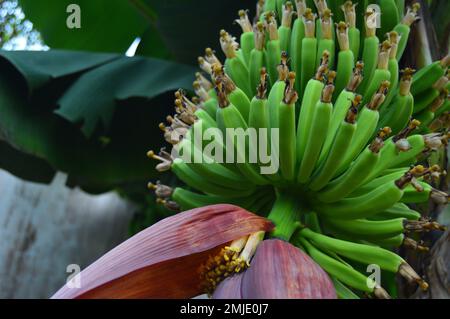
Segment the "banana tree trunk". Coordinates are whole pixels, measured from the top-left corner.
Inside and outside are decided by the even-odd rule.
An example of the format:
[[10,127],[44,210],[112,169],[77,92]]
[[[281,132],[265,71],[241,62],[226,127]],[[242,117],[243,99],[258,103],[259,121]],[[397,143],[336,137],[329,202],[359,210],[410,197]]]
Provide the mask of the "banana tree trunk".
[[51,185],[41,185],[23,181],[1,170],[0,172],[0,298],[46,298],[50,296],[67,281],[67,277],[73,272],[66,272],[68,265],[78,265],[82,268],[122,241],[127,237],[127,229],[134,208],[113,192],[97,196],[89,195],[77,189],[70,189],[65,186],[66,176],[58,173]]

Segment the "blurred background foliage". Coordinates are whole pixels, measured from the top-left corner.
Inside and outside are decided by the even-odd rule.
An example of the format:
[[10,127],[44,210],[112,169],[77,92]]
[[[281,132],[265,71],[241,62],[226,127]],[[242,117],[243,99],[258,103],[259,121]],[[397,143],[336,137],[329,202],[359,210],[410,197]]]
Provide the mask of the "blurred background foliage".
[[[145,187],[148,180],[158,178],[173,180],[170,176],[157,176],[153,163],[144,156],[149,149],[158,150],[164,143],[157,125],[172,111],[174,89],[189,88],[193,80],[197,58],[209,45],[221,55],[218,40],[219,29],[225,28],[235,35],[240,35],[240,28],[233,22],[240,8],[255,8],[255,0],[228,1],[188,0],[0,0],[0,36],[2,49],[0,56],[0,167],[26,180],[49,183],[57,171],[67,172],[69,187],[77,186],[93,194],[114,190],[138,204],[139,212],[131,229],[135,232],[169,213],[163,209],[154,207],[154,199]],[[433,52],[424,54],[439,55],[448,51],[450,0],[420,0],[425,9],[428,36]],[[81,29],[69,29],[66,25],[68,4],[77,3],[81,9]],[[5,51],[21,49],[38,49],[42,51]],[[415,41],[412,46],[419,46],[421,41]],[[408,58],[414,62],[415,58],[413,54]]]
[[[189,88],[194,78],[196,60],[206,47],[216,43],[220,28],[225,27],[237,33],[239,29],[233,23],[238,9],[255,6],[253,1],[212,1],[172,0],[166,1],[144,0],[38,0],[0,1],[1,44],[3,49],[0,53],[0,167],[24,179],[48,184],[58,170],[68,174],[68,187],[77,186],[88,192],[99,193],[114,190],[138,204],[139,211],[131,228],[133,233],[170,213],[160,207],[155,207],[153,195],[145,188],[148,180],[158,178],[152,161],[146,158],[146,152],[150,149],[158,150],[164,144],[158,125],[172,111],[173,91],[179,88]],[[77,3],[81,9],[81,29],[69,29],[66,24],[68,16],[67,5]],[[16,51],[23,48],[40,51]]]

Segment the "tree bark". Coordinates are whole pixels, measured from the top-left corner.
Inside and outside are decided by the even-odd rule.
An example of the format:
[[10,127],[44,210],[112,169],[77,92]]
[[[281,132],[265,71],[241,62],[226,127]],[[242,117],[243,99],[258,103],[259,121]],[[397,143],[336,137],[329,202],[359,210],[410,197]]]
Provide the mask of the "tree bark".
[[70,189],[65,186],[66,176],[59,173],[50,185],[42,185],[23,181],[3,171],[0,171],[0,298],[48,298],[65,283],[70,273],[66,271],[68,265],[76,264],[83,268],[127,237],[129,223],[134,208],[113,192],[97,196],[89,195],[77,189]]
[[427,292],[425,292],[419,289],[411,298],[424,299],[450,299],[450,232],[448,229],[446,232],[439,240],[432,249],[430,257],[430,263],[425,272],[426,277],[430,286]]

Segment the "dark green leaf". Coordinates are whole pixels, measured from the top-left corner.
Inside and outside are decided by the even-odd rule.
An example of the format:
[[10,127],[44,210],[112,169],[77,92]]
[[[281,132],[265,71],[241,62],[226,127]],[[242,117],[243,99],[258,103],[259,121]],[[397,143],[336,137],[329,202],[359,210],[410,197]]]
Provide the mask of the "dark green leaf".
[[[148,26],[148,22],[144,16],[139,13],[130,1],[120,0],[20,0],[19,2],[24,11],[26,16],[34,25],[37,30],[41,32],[45,43],[53,48],[108,52],[117,52],[124,53],[129,47],[136,37],[141,36]],[[69,4],[79,4],[81,11],[81,29],[68,29],[66,21],[71,13],[67,13],[66,11]]]
[[[126,58],[121,56],[88,69],[84,68],[86,64],[80,64],[80,71],[72,66],[73,76],[53,77],[43,72],[42,79],[48,79],[48,83],[40,82],[38,91],[47,92],[52,88],[56,90],[64,90],[48,95],[42,95],[37,98],[33,91],[30,96],[24,94],[31,85],[25,80],[31,77],[22,70],[35,70],[31,66],[17,69],[16,65],[27,65],[27,61],[36,61],[30,56],[39,54],[42,61],[54,57],[55,52],[16,52],[14,65],[8,58],[15,53],[0,54],[0,138],[16,149],[35,158],[43,160],[49,166],[69,174],[68,184],[72,186],[79,185],[84,189],[91,192],[102,192],[113,188],[134,185],[144,191],[146,182],[156,176],[155,163],[147,158],[145,154],[150,149],[158,149],[164,142],[157,124],[165,118],[168,113],[172,112],[173,98],[172,88],[189,86],[192,79],[192,70],[188,67],[173,64],[169,62],[143,58]],[[94,127],[100,122],[109,130],[100,130],[90,138],[86,137],[76,124],[69,121],[56,114],[53,109],[61,100],[59,113],[69,110],[69,115]],[[181,72],[175,78],[170,72]],[[50,66],[51,71],[59,68]]]
[[[39,0],[19,0],[27,17],[42,34],[46,44],[53,48],[111,52],[125,52],[136,37],[140,37],[141,41],[136,54],[163,58],[174,57],[176,61],[192,65],[196,64],[196,57],[202,53],[206,47],[211,47],[219,51],[218,33],[224,27],[238,37],[241,32],[240,28],[232,22],[237,18],[237,10],[242,9],[251,9],[253,15],[256,4],[254,0],[234,1],[186,0]],[[66,11],[67,5],[72,3],[80,5],[82,29],[67,29],[66,20],[69,15]]]
[[0,167],[19,177],[30,181],[42,183],[50,183],[55,175],[55,171],[46,161],[21,152],[15,149],[5,142],[0,140]]
[[151,99],[163,93],[183,87],[189,87],[194,78],[194,69],[190,67],[155,59],[139,57],[129,58],[123,57],[110,63],[101,66],[84,74],[69,88],[58,102],[60,108],[55,112],[73,123],[83,123],[82,131],[90,137],[99,124],[104,128],[109,129],[109,125],[115,110],[117,101],[125,100],[131,97],[140,97]]
[[135,54],[137,55],[153,57],[163,59],[172,59],[173,55],[167,48],[161,36],[157,30],[153,26],[149,26],[149,27],[144,33],[141,37],[141,39]]
[[[176,57],[177,61],[188,64],[196,64],[198,54],[202,55],[206,47],[210,47],[220,52],[219,39],[219,30],[226,29],[236,36],[240,36],[241,32],[240,27],[233,25],[234,20],[238,17],[237,12],[241,9],[254,9],[257,2],[253,0],[235,1],[186,0],[145,0],[157,13],[158,17],[157,24],[157,28],[161,34],[164,41],[171,53]],[[145,43],[145,37],[142,42]]]
[[42,87],[52,80],[79,73],[121,57],[116,54],[94,54],[83,52],[78,52],[58,50],[52,50],[45,52],[11,51],[7,51],[1,50],[0,55],[9,61],[23,76],[28,88],[29,93]]

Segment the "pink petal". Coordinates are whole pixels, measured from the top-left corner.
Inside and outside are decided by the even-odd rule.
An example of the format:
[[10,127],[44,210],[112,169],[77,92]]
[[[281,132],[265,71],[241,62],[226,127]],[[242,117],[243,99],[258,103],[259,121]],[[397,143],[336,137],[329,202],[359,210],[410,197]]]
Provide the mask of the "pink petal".
[[263,241],[259,246],[248,270],[246,270],[242,279],[242,297],[246,299],[333,299],[337,296],[334,287],[329,277],[322,268],[318,265],[306,254],[294,246],[286,242],[276,239]]
[[245,273],[240,273],[227,278],[217,286],[212,297],[214,299],[242,299],[241,288],[242,283],[242,279]]
[[261,230],[270,231],[273,227],[273,223],[265,219],[236,206],[221,204],[190,210],[165,219],[132,237],[103,256],[80,273],[81,288],[70,289],[65,285],[51,298],[188,298],[201,294],[199,268],[207,259],[208,255],[213,255],[229,242],[244,236]]

